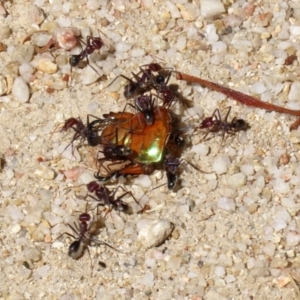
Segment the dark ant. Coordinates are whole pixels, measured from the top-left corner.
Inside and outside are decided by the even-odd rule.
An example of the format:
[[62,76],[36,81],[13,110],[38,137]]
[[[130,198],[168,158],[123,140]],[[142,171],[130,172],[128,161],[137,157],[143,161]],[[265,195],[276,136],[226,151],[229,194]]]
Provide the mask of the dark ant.
[[87,64],[93,68],[95,72],[97,72],[94,67],[91,66],[89,62],[88,55],[92,54],[94,51],[99,50],[101,49],[104,44],[102,39],[99,37],[95,37],[87,36],[86,45],[85,49],[82,48],[82,51],[78,54],[71,55],[69,59],[69,63],[71,67],[76,67],[85,57],[87,61]]
[[[116,128],[116,133],[114,138],[116,139],[116,143],[114,143],[104,137],[102,137],[102,141],[101,145],[103,146],[103,150],[100,150],[99,152],[104,154],[104,159],[109,158],[121,158],[126,157],[132,154],[133,152],[131,148],[127,146],[123,145],[118,145],[118,128]],[[100,161],[103,159],[101,158],[97,160]]]
[[[108,206],[109,210],[113,210],[112,209],[123,212],[128,213],[130,212],[130,208],[128,204],[121,200],[124,196],[129,194],[134,200],[137,204],[139,204],[131,192],[127,191],[119,185],[114,191],[109,190],[107,187],[100,185],[95,181],[93,181],[86,185],[89,192],[94,194],[96,197],[90,196],[99,203],[98,204],[98,205],[103,206]],[[115,197],[116,194],[119,188],[123,189],[125,193],[124,193],[120,196],[116,198]]]
[[164,164],[166,171],[167,181],[167,185],[169,190],[172,190],[176,184],[177,180],[177,177],[176,172],[178,168],[181,163],[181,161],[179,158],[175,158],[170,155],[166,155],[164,162]]
[[[143,95],[146,92],[152,89],[152,88],[157,89],[159,86],[166,85],[170,77],[171,72],[166,79],[164,75],[159,74],[155,76],[152,72],[159,72],[163,69],[161,65],[157,63],[151,63],[140,67],[140,72],[136,74],[132,72],[133,78],[129,78],[124,75],[120,75],[110,83],[107,87],[109,87],[118,77],[122,77],[128,81],[129,83],[125,86],[124,91],[124,97],[129,100],[139,95]],[[164,98],[170,97],[166,88],[163,90],[161,87],[162,91],[161,92]],[[142,68],[147,67],[148,68]]]
[[[99,128],[95,129],[96,125],[101,124],[107,124],[107,120],[100,119],[96,117],[91,115],[87,115],[87,125],[84,125],[81,119],[82,118],[73,118],[73,117],[66,120],[63,127],[62,127],[61,131],[66,131],[70,129],[71,128],[75,131],[74,135],[70,144],[71,144],[76,140],[81,137],[81,140],[87,139],[88,145],[93,147],[97,146],[100,142],[101,139],[98,135],[98,129]],[[97,119],[93,120],[95,121],[90,122],[89,118],[91,116]]]
[[92,230],[92,226],[95,226],[95,223],[87,212],[80,214],[78,218],[80,224],[74,223],[73,225],[67,224],[72,230],[76,235],[66,232],[60,235],[57,239],[66,234],[76,240],[70,244],[68,251],[69,256],[76,260],[82,257],[86,248],[89,250],[88,247],[93,243],[99,245],[105,245],[119,252],[121,252],[115,248],[111,245],[94,237],[97,232],[94,230]]
[[[149,63],[151,64],[141,66],[140,68],[140,72],[138,74],[132,73],[133,76],[136,81],[133,80],[126,77],[122,75],[120,75],[129,81],[129,83],[125,86],[124,91],[124,95],[126,99],[129,99],[136,96],[137,95],[143,94],[145,92],[149,90],[153,87],[152,83],[160,82],[162,79],[164,82],[164,77],[160,75],[159,76],[157,80],[153,73],[154,72],[158,72],[162,70],[163,68],[157,63]],[[144,68],[145,66],[149,67],[145,69]],[[140,76],[141,72],[143,74]]]
[[200,172],[203,173],[208,174],[210,173],[202,170],[201,170],[196,166],[192,163],[183,158],[181,159],[174,157],[169,154],[168,153],[165,157],[164,162],[164,166],[166,171],[167,181],[167,185],[169,190],[172,190],[175,186],[177,181],[177,177],[176,172],[181,163],[184,161],[189,165],[195,169],[195,170]]
[[[153,95],[151,93],[150,96],[145,94],[146,95],[140,95],[136,97],[135,96],[134,103],[136,104],[132,105],[131,103],[127,103],[124,109],[125,112],[125,110],[127,105],[128,105],[134,108],[139,112],[143,114],[144,118],[145,121],[147,125],[153,125],[154,121],[154,106],[156,99],[151,97],[153,97]],[[141,119],[140,122],[141,124]]]
[[208,129],[208,131],[204,136],[202,140],[204,140],[210,132],[218,132],[222,131],[222,137],[223,135],[222,143],[223,141],[225,136],[225,132],[232,135],[239,131],[246,130],[250,127],[249,126],[248,124],[245,120],[234,117],[231,122],[227,121],[229,114],[231,110],[231,107],[228,107],[228,111],[223,121],[219,110],[220,109],[215,110],[211,117],[208,117],[204,119],[201,123],[199,127],[201,129]]

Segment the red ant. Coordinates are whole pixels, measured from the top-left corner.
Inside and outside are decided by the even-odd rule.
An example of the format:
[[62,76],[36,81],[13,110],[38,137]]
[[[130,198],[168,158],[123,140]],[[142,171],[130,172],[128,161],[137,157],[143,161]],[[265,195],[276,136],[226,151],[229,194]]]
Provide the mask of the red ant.
[[224,140],[225,134],[226,133],[233,135],[234,134],[239,131],[246,130],[250,127],[249,126],[248,124],[245,120],[234,117],[231,122],[227,121],[229,114],[231,110],[231,107],[228,107],[228,111],[223,121],[219,110],[220,109],[215,110],[211,117],[208,117],[204,119],[201,123],[199,127],[201,129],[208,129],[208,131],[205,135],[202,140],[204,140],[210,132],[218,132],[222,131],[223,133],[223,137],[222,141]]
[[[86,185],[89,192],[95,194],[96,197],[90,196],[99,203],[98,204],[98,205],[103,206],[108,206],[108,207],[110,211],[113,209],[119,211],[126,212],[124,213],[129,213],[131,209],[130,208],[128,204],[121,200],[124,196],[129,194],[134,200],[137,204],[139,204],[131,192],[127,191],[119,185],[114,191],[109,190],[107,187],[100,185],[95,181],[93,181]],[[116,198],[115,197],[116,194],[119,188],[123,189],[124,193],[120,196]]]
[[[106,137],[101,137],[102,141],[101,145],[103,146],[103,150],[102,151],[98,151],[104,154],[105,158],[119,158],[126,157],[132,154],[133,153],[131,148],[127,146],[118,144],[119,140],[118,139],[118,128],[115,129],[116,133],[114,136],[116,143],[111,142],[110,140],[105,138]],[[102,159],[97,159],[100,160]]]
[[92,226],[95,226],[95,223],[87,212],[80,214],[78,218],[79,224],[75,223],[71,224],[67,224],[72,230],[76,235],[66,232],[60,235],[57,239],[66,234],[76,240],[70,244],[68,251],[69,256],[76,260],[82,257],[86,248],[89,250],[88,247],[93,243],[99,245],[105,245],[119,252],[121,251],[117,249],[111,245],[94,237],[97,233],[97,230],[92,230]]
[[[107,124],[107,120],[98,118],[94,116],[89,114],[88,116],[87,114],[87,125],[84,125],[80,117],[76,119],[77,118],[70,118],[65,121],[64,125],[61,130],[62,131],[66,131],[72,128],[75,132],[72,139],[71,144],[76,140],[81,137],[81,140],[87,139],[88,145],[93,147],[97,146],[100,142],[101,138],[98,135],[98,130],[94,127],[98,124],[102,124],[106,125]],[[90,115],[96,119],[94,121],[90,122],[89,117],[90,119]]]
[[165,157],[164,162],[164,166],[166,171],[167,181],[167,185],[169,190],[171,190],[174,188],[177,181],[177,176],[176,172],[181,163],[184,161],[194,168],[196,170],[203,173],[208,174],[210,173],[208,172],[202,171],[193,164],[185,159],[180,159],[176,157],[174,157],[169,154],[168,153]]
[[74,67],[78,66],[79,62],[86,58],[87,62],[87,64],[93,68],[95,72],[97,72],[94,67],[91,66],[89,62],[88,55],[92,54],[94,51],[99,50],[101,49],[104,44],[103,40],[99,37],[95,37],[87,36],[86,45],[85,49],[81,49],[83,50],[78,54],[74,54],[70,56],[69,61],[71,68]]
[[[146,95],[140,95],[134,98],[134,105],[130,104],[132,103],[128,103],[125,105],[124,112],[128,104],[129,105],[137,110],[135,111],[142,113],[144,117],[144,119],[147,125],[153,125],[154,121],[154,106],[156,99],[151,97],[153,97],[153,95],[151,93],[150,96],[145,94]],[[141,124],[141,119],[140,122]]]
[[[151,63],[147,65],[145,65],[140,67],[140,71],[138,74],[132,73],[133,76],[136,81],[133,80],[126,77],[122,75],[119,76],[121,76],[129,81],[129,82],[125,87],[124,91],[124,95],[126,99],[129,99],[138,95],[140,95],[147,91],[148,91],[154,86],[151,84],[156,83],[156,81],[160,82],[162,79],[164,82],[164,78],[162,75],[158,75],[156,80],[156,76],[153,75],[153,72],[158,72],[162,70],[163,68],[157,63]],[[146,66],[149,68],[144,69],[142,68]],[[142,73],[141,77],[139,75]]]
[[181,80],[189,81],[195,83],[197,83],[201,85],[224,94],[225,95],[245,105],[259,108],[264,109],[268,111],[274,111],[287,114],[293,115],[298,117],[294,123],[290,125],[290,130],[296,130],[300,124],[300,110],[294,110],[283,107],[270,103],[262,101],[259,99],[242,93],[223,86],[219,84],[197,77],[180,72],[176,72],[176,79]]

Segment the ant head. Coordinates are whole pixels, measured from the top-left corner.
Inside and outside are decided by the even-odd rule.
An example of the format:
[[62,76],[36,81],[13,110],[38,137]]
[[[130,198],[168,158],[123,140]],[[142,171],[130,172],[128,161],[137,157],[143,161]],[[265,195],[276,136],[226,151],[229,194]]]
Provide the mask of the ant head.
[[84,250],[83,252],[85,246],[84,245],[80,240],[75,240],[77,241],[72,242],[69,247],[68,254],[71,257],[76,260],[80,258],[83,254]]
[[249,128],[250,127],[246,121],[242,119],[236,119],[233,123],[233,125],[235,129],[240,131],[241,130],[245,130]]
[[183,147],[185,143],[185,141],[183,137],[179,135],[176,135],[174,139],[175,143],[178,147]]
[[128,204],[127,204],[122,201],[116,201],[116,208],[117,210],[122,212],[127,213],[130,211],[130,208]]
[[116,146],[116,151],[117,155],[122,156],[128,156],[132,154],[132,149],[130,147],[126,146],[119,145],[121,146]]
[[155,83],[159,85],[161,85],[165,83],[165,76],[161,75],[157,75],[155,79]]
[[91,133],[90,131],[87,137],[87,141],[89,146],[94,147],[98,145],[100,141],[100,139],[98,135],[98,132],[96,132],[92,131]]
[[130,98],[133,97],[137,90],[139,86],[138,84],[132,81],[129,81],[131,82],[127,84],[124,89],[124,96],[127,100],[128,99]]
[[69,59],[69,63],[71,66],[72,67],[76,67],[79,63],[81,59],[80,55],[79,54],[77,55],[71,55]]
[[177,179],[177,175],[176,174],[171,172],[168,172],[166,173],[167,177],[167,185],[169,190],[172,190],[176,184]]

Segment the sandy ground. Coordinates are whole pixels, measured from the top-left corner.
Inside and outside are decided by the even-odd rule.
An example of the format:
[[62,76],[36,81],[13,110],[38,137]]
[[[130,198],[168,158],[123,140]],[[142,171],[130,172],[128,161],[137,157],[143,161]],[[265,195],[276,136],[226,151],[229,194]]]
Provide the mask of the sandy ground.
[[[1,183],[1,273],[0,299],[219,299],[299,299],[300,266],[298,250],[300,239],[299,203],[299,157],[300,130],[289,132],[289,126],[296,117],[246,107],[220,94],[199,86],[176,81],[172,76],[171,82],[178,84],[183,96],[192,101],[192,107],[189,111],[172,108],[184,118],[194,115],[189,124],[199,124],[198,113],[202,117],[211,115],[216,108],[223,109],[232,105],[230,119],[235,116],[247,120],[251,128],[234,136],[229,136],[222,144],[222,137],[218,136],[199,144],[204,133],[198,132],[193,137],[185,136],[187,145],[182,156],[210,174],[200,173],[184,162],[179,171],[180,182],[176,191],[170,192],[165,185],[152,191],[152,188],[166,182],[165,172],[159,171],[148,177],[120,179],[121,183],[139,199],[144,193],[143,204],[149,203],[152,212],[128,215],[111,212],[98,237],[124,252],[119,252],[104,246],[90,247],[78,261],[68,257],[68,247],[74,239],[62,234],[70,229],[65,224],[77,222],[78,214],[85,211],[85,203],[80,196],[87,194],[85,184],[93,179],[95,154],[89,147],[82,147],[72,155],[71,150],[63,151],[73,137],[71,133],[52,133],[69,117],[81,117],[85,122],[88,112],[101,117],[103,113],[122,110],[126,102],[123,96],[123,86],[127,80],[118,80],[110,88],[101,90],[119,74],[131,77],[131,72],[138,72],[140,66],[155,60],[168,67],[225,85],[248,94],[254,94],[265,101],[299,110],[299,10],[297,2],[263,1],[222,1],[207,6],[207,1],[170,1],[98,1],[58,1],[36,1],[29,2],[19,1],[2,1],[6,12],[1,9],[0,41],[9,47],[0,53],[0,69],[13,61],[27,70],[29,62],[34,68],[28,78],[30,97],[25,103],[9,91],[0,97],[0,152],[2,156]],[[100,70],[97,81],[90,84],[83,82],[94,71],[88,67],[73,68],[71,87],[63,80],[70,69],[67,60],[71,53],[63,49],[30,54],[36,37],[29,40],[18,58],[16,51],[27,34],[39,29],[50,30],[54,27],[76,27],[85,35],[103,36],[106,46],[90,58]],[[161,246],[145,249],[136,237],[145,223],[166,218],[175,226],[172,234]],[[37,71],[35,67],[42,58],[52,62],[57,71],[48,75],[45,69]],[[11,67],[2,78],[15,80],[15,75]],[[295,60],[288,66],[285,60],[293,54]],[[129,197],[123,199],[134,206],[134,202]]]

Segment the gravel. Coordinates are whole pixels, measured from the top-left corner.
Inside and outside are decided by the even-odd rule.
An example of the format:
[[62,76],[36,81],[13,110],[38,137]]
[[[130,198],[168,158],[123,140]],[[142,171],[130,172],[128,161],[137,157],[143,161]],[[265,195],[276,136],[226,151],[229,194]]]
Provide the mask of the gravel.
[[[155,61],[169,68],[210,80],[281,106],[299,109],[299,6],[297,2],[263,1],[259,3],[241,1],[199,0],[88,1],[36,0],[28,3],[19,0],[0,2],[0,41],[7,46],[0,53],[0,101],[1,219],[0,238],[2,243],[0,299],[179,299],[299,299],[300,270],[299,173],[299,129],[290,133],[289,128],[295,117],[243,106],[221,94],[195,84],[177,81],[172,74],[170,83],[177,84],[192,107],[180,109],[176,104],[173,108],[186,126],[196,126],[217,108],[222,112],[232,105],[229,121],[236,117],[247,121],[252,128],[237,135],[216,136],[211,132],[203,142],[204,130],[182,130],[186,143],[182,156],[204,172],[199,172],[184,161],[180,167],[179,187],[171,192],[167,190],[165,173],[159,170],[148,176],[121,178],[109,185],[120,184],[140,201],[142,207],[147,204],[150,208],[140,213],[141,208],[130,196],[121,198],[132,206],[133,214],[110,212],[96,238],[110,244],[120,252],[105,246],[90,247],[78,261],[68,257],[68,247],[75,240],[64,232],[76,235],[67,224],[77,224],[79,214],[91,208],[86,205],[87,186],[96,171],[94,150],[83,145],[70,145],[73,133],[59,132],[64,120],[71,117],[86,119],[87,112],[100,117],[105,113],[122,111],[126,103],[123,93],[126,80],[118,75],[130,77],[139,71],[139,66]],[[77,37],[80,31],[84,42],[87,35],[101,36],[106,46],[89,57],[91,67],[84,64],[70,69],[68,58],[81,51]],[[43,53],[36,53],[34,46],[44,47],[52,37],[54,43]],[[289,64],[285,63],[293,54],[296,58]],[[30,35],[37,30],[47,31]]]

